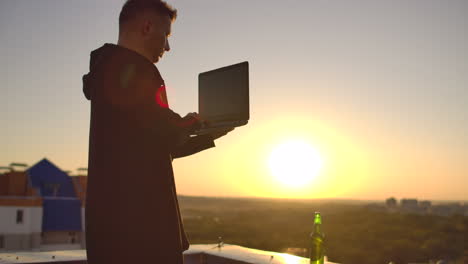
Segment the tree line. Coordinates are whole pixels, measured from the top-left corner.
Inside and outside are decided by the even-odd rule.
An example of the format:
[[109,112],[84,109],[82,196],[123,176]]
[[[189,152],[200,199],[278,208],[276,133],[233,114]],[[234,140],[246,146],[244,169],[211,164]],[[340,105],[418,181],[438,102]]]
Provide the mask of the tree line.
[[322,228],[326,237],[326,250],[329,261],[348,264],[358,264],[395,263],[424,262],[441,259],[456,260],[462,258],[464,251],[468,250],[464,239],[468,237],[468,217],[460,215],[450,217],[369,211],[365,206],[335,203],[303,202],[267,200],[252,201],[244,199],[236,200],[222,199],[200,200],[198,204],[181,198],[182,215],[184,216],[184,225],[191,244],[216,243],[221,235],[223,242],[257,249],[284,252],[288,248],[307,248],[309,235],[312,230],[314,211],[321,211],[323,220]]

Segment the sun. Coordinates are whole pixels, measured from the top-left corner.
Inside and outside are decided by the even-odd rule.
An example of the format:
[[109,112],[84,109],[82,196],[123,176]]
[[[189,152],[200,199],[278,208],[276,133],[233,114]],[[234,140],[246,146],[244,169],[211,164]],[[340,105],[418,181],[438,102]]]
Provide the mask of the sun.
[[323,161],[319,152],[305,140],[290,140],[282,143],[275,147],[271,153],[268,160],[268,165],[272,175],[278,179],[283,184],[292,187],[299,187],[309,183],[318,175],[323,165]]

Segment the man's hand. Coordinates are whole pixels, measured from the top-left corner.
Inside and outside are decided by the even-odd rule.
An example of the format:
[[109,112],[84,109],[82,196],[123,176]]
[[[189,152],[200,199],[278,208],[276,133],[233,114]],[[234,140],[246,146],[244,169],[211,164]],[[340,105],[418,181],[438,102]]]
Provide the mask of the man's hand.
[[196,120],[199,125],[199,127],[203,127],[207,125],[208,123],[208,121],[202,119],[200,115],[199,114],[195,112],[190,112],[192,113],[188,113],[184,118],[194,118]]
[[223,129],[217,130],[209,134],[212,136],[213,140],[215,140],[225,135],[231,131],[235,129],[233,128],[225,128],[227,129]]
[[185,116],[188,117],[192,117],[198,120],[202,120],[199,114],[195,112],[190,112],[192,113],[189,113]]

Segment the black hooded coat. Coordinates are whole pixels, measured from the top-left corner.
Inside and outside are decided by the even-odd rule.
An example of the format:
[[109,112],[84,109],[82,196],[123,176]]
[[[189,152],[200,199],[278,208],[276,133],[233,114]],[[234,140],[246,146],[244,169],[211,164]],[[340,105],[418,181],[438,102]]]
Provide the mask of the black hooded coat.
[[215,146],[212,137],[208,135],[193,137],[188,136],[198,123],[194,118],[183,118],[169,109],[163,80],[154,64],[138,53],[115,44],[106,44],[100,48],[91,52],[90,72],[83,76],[83,90],[87,99],[91,101],[91,115],[89,145],[88,178],[85,223],[88,264],[151,263],[183,263],[182,253],[189,246],[182,224],[176,193],[172,164],[172,159],[193,154],[197,152]]

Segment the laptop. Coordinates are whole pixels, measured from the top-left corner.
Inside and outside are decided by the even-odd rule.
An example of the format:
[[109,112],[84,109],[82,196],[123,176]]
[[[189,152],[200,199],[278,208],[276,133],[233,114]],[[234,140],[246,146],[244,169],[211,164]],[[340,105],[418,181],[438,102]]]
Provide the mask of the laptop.
[[249,70],[248,61],[200,73],[198,77],[198,112],[202,119],[208,121],[206,126],[194,132],[195,136],[214,132],[218,130],[242,126],[247,124],[249,119]]

